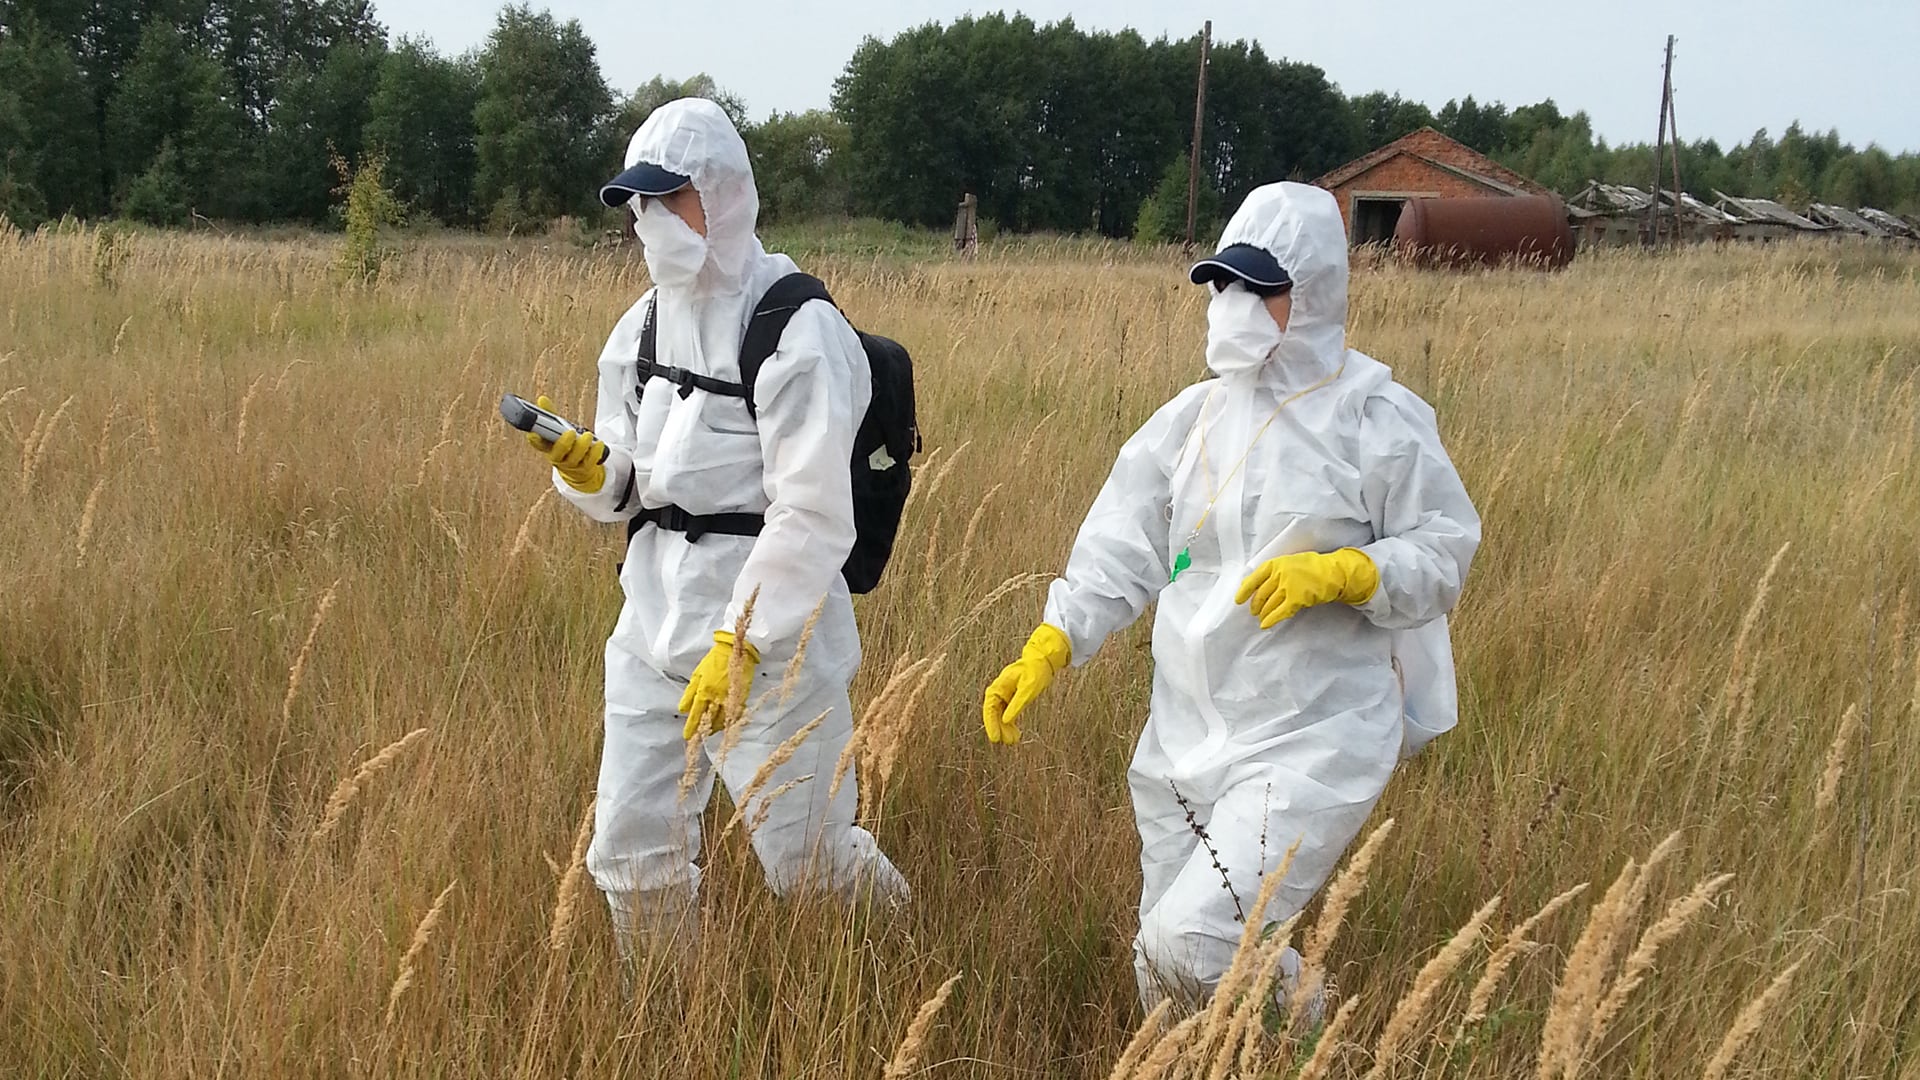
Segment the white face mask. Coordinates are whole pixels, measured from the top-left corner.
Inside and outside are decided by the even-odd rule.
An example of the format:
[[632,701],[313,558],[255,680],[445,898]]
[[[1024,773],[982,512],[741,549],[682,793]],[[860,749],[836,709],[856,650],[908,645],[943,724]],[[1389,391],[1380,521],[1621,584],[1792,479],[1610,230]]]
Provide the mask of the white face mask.
[[1261,298],[1249,291],[1243,284],[1237,282],[1216,293],[1208,308],[1208,337],[1206,357],[1209,368],[1221,378],[1229,381],[1256,374],[1269,363],[1282,341],[1283,332]]
[[641,199],[636,210],[634,231],[643,245],[645,261],[655,284],[670,288],[684,288],[694,285],[706,263],[709,251],[708,242],[677,215],[656,200]]

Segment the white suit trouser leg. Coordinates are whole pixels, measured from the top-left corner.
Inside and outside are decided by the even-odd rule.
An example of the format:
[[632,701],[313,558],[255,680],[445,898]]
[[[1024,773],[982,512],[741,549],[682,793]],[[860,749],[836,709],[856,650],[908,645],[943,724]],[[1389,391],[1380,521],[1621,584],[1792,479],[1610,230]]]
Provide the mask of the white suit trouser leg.
[[[1139,932],[1134,943],[1136,974],[1143,1008],[1150,1008],[1169,995],[1191,1008],[1208,999],[1233,961],[1244,927],[1241,915],[1255,903],[1266,872],[1277,869],[1296,840],[1300,845],[1264,916],[1268,925],[1285,921],[1301,911],[1332,874],[1341,856],[1363,826],[1391,773],[1391,754],[1371,772],[1379,781],[1362,783],[1360,792],[1330,788],[1290,763],[1284,749],[1233,766],[1236,779],[1211,803],[1197,802],[1185,788],[1186,807],[1180,805],[1162,763],[1143,750],[1128,773],[1142,847],[1143,884]],[[1291,950],[1281,958],[1283,984],[1298,975],[1299,956]],[[1211,855],[1186,820],[1189,811],[1210,836]]]
[[[678,706],[684,687],[612,641],[606,648],[607,702],[594,834],[586,865],[606,896],[623,949],[630,949],[635,934],[690,942],[700,876],[701,814],[712,792],[711,756],[720,754],[724,736],[709,737],[696,762],[696,781],[683,800],[679,793],[688,754]],[[907,884],[867,831],[854,824],[858,789],[851,769],[834,799],[827,798],[833,771],[852,733],[852,711],[845,679],[826,680],[803,671],[785,702],[780,701],[780,671],[763,670],[756,677],[756,698],[737,742],[717,769],[736,799],[784,740],[823,713],[827,719],[762,786],[743,816],[748,823],[764,812],[764,819],[751,835],[751,846],[773,889],[783,897],[813,887],[856,900],[868,890],[887,903],[905,902]],[[800,783],[768,800],[793,780]]]

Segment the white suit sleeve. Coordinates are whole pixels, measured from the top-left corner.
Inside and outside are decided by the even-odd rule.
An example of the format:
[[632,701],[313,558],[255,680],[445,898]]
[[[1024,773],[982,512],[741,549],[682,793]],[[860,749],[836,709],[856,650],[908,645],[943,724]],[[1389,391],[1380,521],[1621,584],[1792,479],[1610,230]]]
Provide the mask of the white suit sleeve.
[[856,540],[849,464],[858,427],[871,397],[870,373],[857,336],[835,307],[824,301],[810,301],[793,314],[776,351],[761,367],[755,385],[757,424],[764,462],[765,523],[737,580],[723,626],[735,625],[749,597],[759,590],[747,638],[767,660],[790,655],[805,624],[838,579]]
[[551,479],[557,491],[593,520],[608,523],[624,522],[640,511],[640,493],[646,486],[648,477],[636,474],[637,419],[634,404],[639,398],[637,391],[636,349],[652,295],[650,290],[616,325],[598,360],[598,385],[595,414],[590,428],[609,447],[605,482],[599,491],[591,493],[576,491],[554,471]]
[[1447,614],[1457,601],[1481,536],[1481,523],[1457,472],[1441,444],[1432,409],[1410,391],[1395,383],[1365,403],[1361,427],[1361,459],[1364,499],[1377,540],[1362,549],[1379,569],[1379,586],[1372,598],[1358,608],[1375,624],[1388,629],[1414,629]]
[[1180,447],[1185,443],[1203,396],[1188,392],[1168,403],[1124,444],[1077,537],[1064,575],[1050,585],[1044,621],[1064,631],[1072,645],[1074,665],[1084,664],[1096,654],[1109,636],[1134,622],[1167,584],[1171,571],[1168,512],[1171,500],[1171,476]]

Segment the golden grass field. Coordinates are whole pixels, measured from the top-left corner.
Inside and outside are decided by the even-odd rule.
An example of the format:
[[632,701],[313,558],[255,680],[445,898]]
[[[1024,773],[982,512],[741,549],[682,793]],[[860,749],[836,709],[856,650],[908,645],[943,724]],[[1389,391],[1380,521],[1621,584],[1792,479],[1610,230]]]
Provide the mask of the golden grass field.
[[[1455,622],[1464,720],[1396,779],[1375,819],[1395,822],[1314,936],[1344,1009],[1330,1034],[1294,1033],[1223,994],[1221,1015],[1141,1034],[1128,951],[1139,877],[1123,771],[1148,698],[1144,623],[1036,705],[1019,748],[989,748],[979,730],[979,689],[1018,648],[1118,445],[1158,404],[1201,373],[1204,300],[1174,259],[1073,242],[1002,246],[978,261],[796,251],[860,321],[915,351],[928,452],[890,579],[862,602],[865,817],[917,889],[915,907],[896,922],[768,895],[736,830],[710,854],[703,951],[678,972],[650,963],[624,998],[604,910],[578,868],[599,743],[601,645],[617,611],[617,539],[552,498],[544,466],[497,418],[499,393],[544,390],[587,417],[600,341],[645,282],[636,252],[420,241],[371,289],[339,282],[333,240],[0,233],[0,381],[9,464],[0,484],[0,1074],[9,1077],[1106,1077],[1110,1072],[1196,1076],[1920,1077],[1920,456],[1920,256],[1837,246],[1583,258],[1562,274],[1357,271],[1351,337],[1437,406],[1444,436],[1485,520],[1485,538]],[[1517,934],[1551,899],[1587,887]]]

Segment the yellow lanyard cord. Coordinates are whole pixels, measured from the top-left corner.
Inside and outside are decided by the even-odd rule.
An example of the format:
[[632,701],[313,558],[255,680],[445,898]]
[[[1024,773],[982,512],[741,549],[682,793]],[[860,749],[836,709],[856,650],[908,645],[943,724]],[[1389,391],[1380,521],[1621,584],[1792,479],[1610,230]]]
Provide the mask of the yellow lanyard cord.
[[1245,464],[1252,451],[1283,410],[1292,403],[1335,382],[1344,373],[1344,360],[1336,371],[1314,384],[1288,397],[1281,402],[1253,436],[1239,460],[1217,488],[1213,486],[1206,442],[1207,434],[1205,421],[1208,407],[1219,387],[1211,391],[1203,405],[1199,421],[1199,444],[1200,464],[1210,497],[1188,540],[1189,545],[1197,537],[1209,519],[1216,504]]

